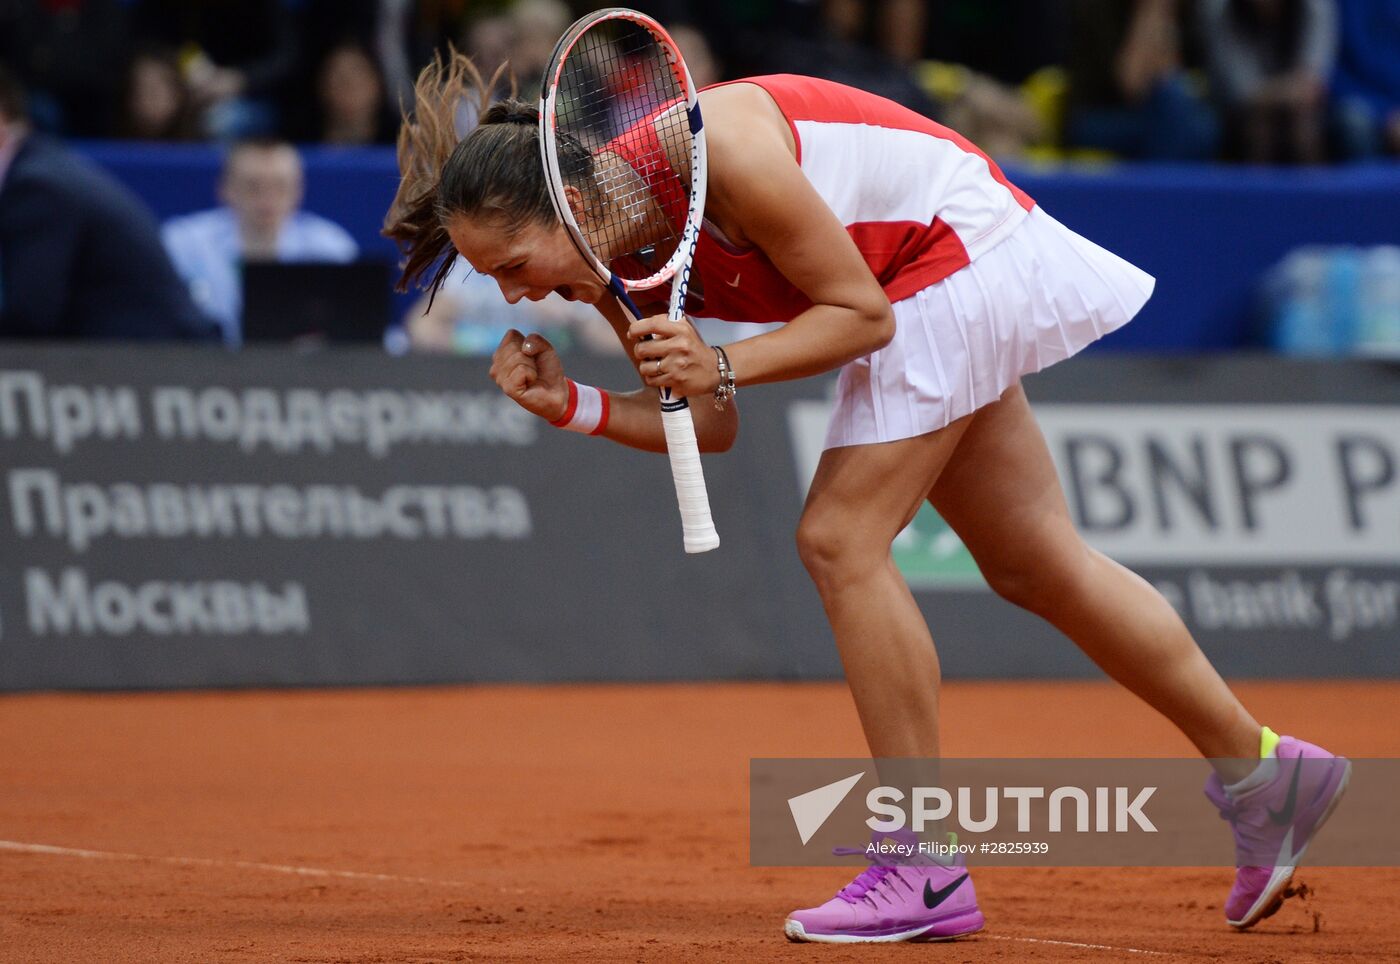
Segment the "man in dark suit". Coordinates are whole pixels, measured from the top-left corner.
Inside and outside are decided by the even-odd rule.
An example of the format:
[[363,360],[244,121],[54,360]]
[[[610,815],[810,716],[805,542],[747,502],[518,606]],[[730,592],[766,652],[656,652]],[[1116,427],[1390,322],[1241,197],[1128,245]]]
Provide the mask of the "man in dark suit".
[[0,337],[48,339],[102,338],[117,339],[206,339],[215,337],[215,327],[198,313],[163,249],[153,217],[131,193],[98,168],[49,139],[30,132],[21,86],[0,67]]

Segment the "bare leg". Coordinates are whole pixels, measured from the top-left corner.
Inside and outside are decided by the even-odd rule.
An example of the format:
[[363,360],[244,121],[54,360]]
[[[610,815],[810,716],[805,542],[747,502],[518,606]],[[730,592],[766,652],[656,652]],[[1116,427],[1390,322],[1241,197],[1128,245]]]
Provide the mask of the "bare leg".
[[929,631],[919,608],[889,555],[892,541],[914,515],[955,448],[970,419],[964,419],[938,432],[895,442],[843,447],[824,452],[811,486],[797,534],[799,552],[822,597],[871,754],[877,758],[938,756],[937,708],[938,662]]
[[1017,384],[999,402],[978,411],[931,492],[930,501],[969,548],[992,588],[1004,597],[1050,621],[1112,677],[1175,723],[1206,758],[1232,759],[1219,767],[1226,781],[1243,777],[1258,755],[1260,728],[1212,667],[1171,605],[1146,581],[1084,544],[1073,525],[1052,461],[1021,387]]

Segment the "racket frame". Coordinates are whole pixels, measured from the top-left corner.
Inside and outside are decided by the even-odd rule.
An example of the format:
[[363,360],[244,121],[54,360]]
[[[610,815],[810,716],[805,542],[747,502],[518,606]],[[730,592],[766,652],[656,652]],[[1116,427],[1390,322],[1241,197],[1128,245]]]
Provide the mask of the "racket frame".
[[[627,8],[608,8],[583,16],[569,28],[557,43],[543,79],[539,109],[541,158],[552,205],[580,253],[602,280],[625,297],[627,292],[653,288],[673,278],[692,258],[702,228],[707,179],[707,157],[702,117],[694,82],[675,42],[660,24],[650,17]],[[594,254],[564,197],[564,185],[557,158],[555,123],[557,112],[558,82],[570,53],[587,31],[610,20],[631,22],[650,32],[662,46],[669,48],[671,66],[679,69],[685,92],[687,117],[692,134],[690,163],[691,179],[687,216],[678,245],[666,263],[650,276],[635,280],[616,278],[606,265]],[[682,272],[681,283],[688,287],[688,272]],[[635,305],[628,306],[635,313]]]
[[[549,197],[556,213],[578,252],[637,321],[644,317],[629,292],[653,288],[672,280],[667,316],[672,321],[682,320],[694,254],[702,228],[707,181],[707,155],[698,92],[677,44],[654,18],[627,8],[605,8],[583,16],[568,28],[556,45],[542,80],[539,108],[540,151]],[[564,183],[557,159],[556,117],[559,79],[572,51],[587,31],[610,21],[627,21],[648,31],[665,50],[671,69],[677,69],[684,89],[687,119],[691,133],[690,184],[687,215],[676,250],[656,272],[639,280],[618,278],[594,253],[583,234],[564,195]],[[659,389],[664,429],[682,511],[685,552],[692,553],[708,551],[719,546],[719,537],[712,522],[688,400],[665,387]]]

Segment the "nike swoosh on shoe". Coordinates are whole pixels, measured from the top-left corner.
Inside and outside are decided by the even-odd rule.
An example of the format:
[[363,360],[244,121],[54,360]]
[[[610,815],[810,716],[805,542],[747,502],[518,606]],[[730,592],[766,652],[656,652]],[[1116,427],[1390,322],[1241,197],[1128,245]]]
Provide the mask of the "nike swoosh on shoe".
[[950,884],[936,891],[932,890],[931,881],[926,879],[923,897],[924,903],[927,908],[932,909],[936,907],[949,897],[962,883],[968,879],[968,875],[965,873]]

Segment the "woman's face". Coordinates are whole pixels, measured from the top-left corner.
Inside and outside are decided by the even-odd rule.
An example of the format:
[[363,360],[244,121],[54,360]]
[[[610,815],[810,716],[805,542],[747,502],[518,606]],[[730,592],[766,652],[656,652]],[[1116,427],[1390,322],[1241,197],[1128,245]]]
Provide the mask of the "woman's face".
[[382,95],[378,73],[373,63],[360,49],[342,46],[328,57],[322,69],[321,94],[323,104],[328,113],[337,119],[358,120],[374,118],[381,107]]
[[608,291],[570,241],[561,225],[532,222],[513,232],[497,218],[476,218],[459,213],[449,220],[447,227],[455,248],[477,272],[492,277],[498,284],[505,299],[513,304],[525,299],[539,302],[555,291],[568,300],[596,304]]
[[129,111],[138,130],[143,134],[154,135],[162,134],[176,121],[181,105],[180,78],[170,66],[157,60],[141,59],[132,65]]

